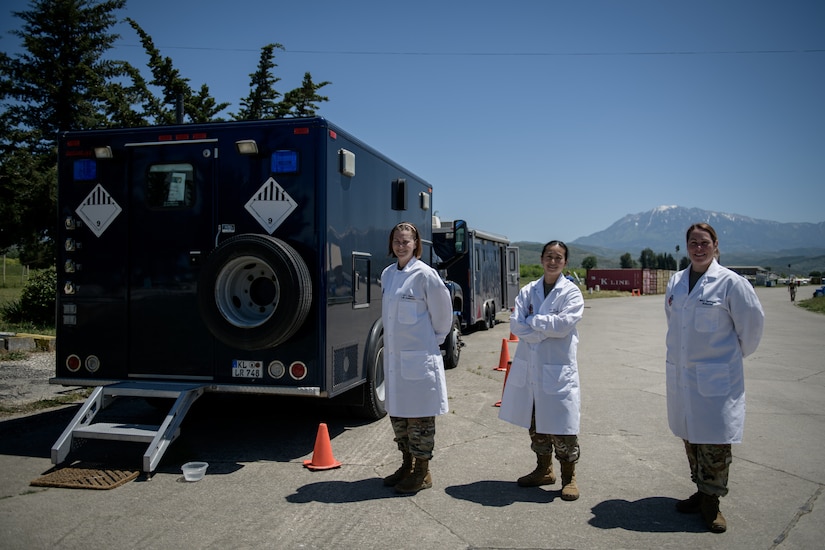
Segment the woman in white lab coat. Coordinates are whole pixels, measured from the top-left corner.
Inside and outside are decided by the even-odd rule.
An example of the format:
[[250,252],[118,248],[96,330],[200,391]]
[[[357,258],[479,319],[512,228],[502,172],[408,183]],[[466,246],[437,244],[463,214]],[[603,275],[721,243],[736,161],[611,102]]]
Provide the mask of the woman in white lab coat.
[[448,413],[448,400],[443,362],[439,346],[452,328],[452,306],[449,292],[438,272],[420,260],[423,248],[417,229],[413,224],[404,222],[394,226],[389,237],[389,254],[398,260],[386,268],[381,275],[382,295],[382,317],[384,332],[384,347],[383,352],[387,410],[393,427],[396,442],[403,457],[401,468],[383,480],[385,485],[393,486],[398,493],[413,493],[433,486],[428,466],[434,450],[435,416]]
[[725,532],[727,523],[719,510],[719,497],[726,496],[729,469],[732,458],[731,445],[742,441],[745,412],[745,396],[743,358],[756,351],[762,335],[764,312],[752,286],[744,277],[718,264],[718,241],[716,231],[707,223],[697,223],[688,228],[685,239],[691,266],[672,275],[666,290],[665,309],[668,326],[666,341],[667,346],[666,375],[668,420],[671,431],[684,442],[693,481],[699,490],[689,498],[676,503],[677,510],[683,513],[700,513],[708,528],[714,532]]
[[543,277],[523,287],[516,298],[514,310],[510,318],[510,331],[520,340],[506,380],[499,416],[503,420],[528,429],[531,439],[531,448],[537,457],[537,465],[534,471],[518,479],[518,486],[531,487],[552,484],[556,481],[552,460],[554,452],[561,465],[562,481],[562,500],[575,500],[580,497],[575,475],[575,466],[580,454],[578,439],[580,420],[580,397],[577,355],[578,334],[576,326],[582,317],[584,302],[580,289],[562,274],[568,260],[568,248],[562,241],[551,241],[543,247],[541,261],[544,271]]

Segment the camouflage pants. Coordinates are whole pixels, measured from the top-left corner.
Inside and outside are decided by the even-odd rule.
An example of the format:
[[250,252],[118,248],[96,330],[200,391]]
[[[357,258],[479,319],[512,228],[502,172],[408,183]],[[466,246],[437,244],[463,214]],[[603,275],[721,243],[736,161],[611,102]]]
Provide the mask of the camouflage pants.
[[685,448],[691,472],[691,479],[702,493],[718,496],[724,496],[729,492],[727,487],[730,465],[732,461],[731,444],[693,444],[684,439]]
[[577,435],[562,435],[542,434],[536,432],[535,413],[533,413],[529,433],[531,440],[531,450],[538,455],[552,455],[555,448],[555,456],[559,462],[575,462],[579,459],[580,453],[580,449]]
[[430,417],[412,418],[390,417],[392,426],[395,436],[394,440],[402,452],[409,452],[413,457],[427,460],[431,459],[433,455],[435,430],[435,416]]

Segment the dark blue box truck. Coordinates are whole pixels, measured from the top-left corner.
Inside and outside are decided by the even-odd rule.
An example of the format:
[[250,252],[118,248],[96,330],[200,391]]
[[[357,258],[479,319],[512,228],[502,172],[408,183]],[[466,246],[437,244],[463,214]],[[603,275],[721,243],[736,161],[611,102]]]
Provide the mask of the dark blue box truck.
[[455,300],[454,309],[459,313],[462,329],[479,328],[483,330],[494,327],[496,314],[501,310],[512,308],[520,287],[519,278],[519,260],[518,247],[511,246],[507,237],[472,228],[464,220],[444,221],[437,220],[433,229],[433,247],[439,260],[439,267],[449,280],[460,286],[461,292]]
[[[432,261],[432,186],[323,118],[308,118],[65,132],[59,138],[58,199],[60,222],[58,235],[57,360],[55,384],[96,388],[51,451],[54,464],[65,460],[74,437],[148,442],[143,469],[150,473],[177,433],[185,411],[204,391],[337,398],[370,420],[384,417],[380,273],[392,261],[388,254],[388,233],[401,220],[417,224],[424,241],[424,261]],[[174,403],[165,425],[144,429],[95,423],[95,414],[117,396],[139,396]]]

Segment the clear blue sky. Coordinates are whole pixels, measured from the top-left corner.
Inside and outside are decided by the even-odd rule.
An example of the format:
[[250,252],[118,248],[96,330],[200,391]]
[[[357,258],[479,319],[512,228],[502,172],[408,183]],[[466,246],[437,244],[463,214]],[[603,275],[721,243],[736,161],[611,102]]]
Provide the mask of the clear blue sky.
[[[318,81],[333,82],[321,91],[331,99],[318,112],[429,181],[434,187],[433,209],[444,219],[464,218],[474,226],[520,241],[572,240],[604,229],[621,217],[663,205],[693,207],[783,222],[825,222],[825,1],[765,0],[458,1],[307,1],[249,0],[234,3],[197,0],[130,0],[120,16],[134,18],[196,89],[205,82],[218,101],[229,101],[234,112],[249,89],[249,74],[255,70],[261,47],[275,41],[286,46],[276,57],[279,92],[298,87],[306,70]],[[145,68],[147,59],[134,32],[125,24],[112,56]],[[27,8],[27,1],[6,0],[0,19],[0,49],[14,55],[18,41],[6,32],[20,24],[9,12]]]

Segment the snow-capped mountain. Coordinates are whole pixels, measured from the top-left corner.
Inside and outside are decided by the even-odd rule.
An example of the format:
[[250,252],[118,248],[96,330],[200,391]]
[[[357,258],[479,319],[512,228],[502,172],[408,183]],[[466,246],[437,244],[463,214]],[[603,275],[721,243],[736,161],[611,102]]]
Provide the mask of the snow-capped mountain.
[[[574,245],[631,251],[635,256],[641,249],[650,248],[657,252],[674,252],[677,245],[683,250],[685,246],[685,231],[692,223],[707,222],[717,231],[721,253],[738,253],[742,254],[773,253],[783,250],[819,249],[819,255],[825,247],[825,222],[815,223],[785,223],[756,219],[742,215],[675,206],[660,206],[646,212],[626,215],[606,229],[572,241]],[[817,250],[810,250],[815,255]]]

